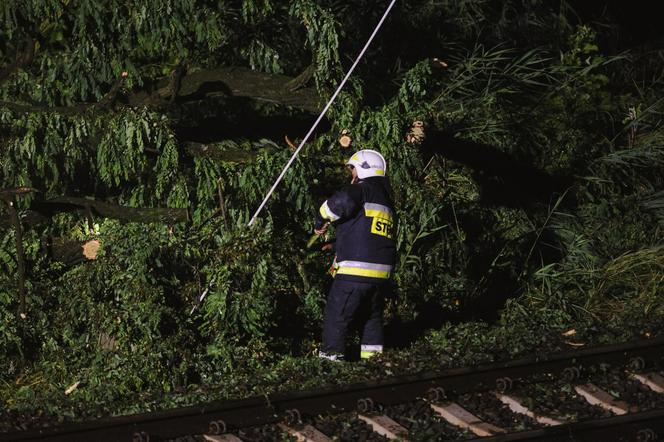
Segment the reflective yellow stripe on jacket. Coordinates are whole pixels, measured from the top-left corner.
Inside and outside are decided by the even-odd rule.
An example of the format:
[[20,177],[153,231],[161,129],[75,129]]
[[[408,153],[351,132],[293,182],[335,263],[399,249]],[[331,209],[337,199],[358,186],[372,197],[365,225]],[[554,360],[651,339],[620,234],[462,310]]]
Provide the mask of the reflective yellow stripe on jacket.
[[393,216],[393,212],[391,208],[387,206],[379,204],[373,203],[364,203],[365,216],[370,217],[376,217],[392,221],[394,217]]
[[333,222],[339,219],[340,217],[331,210],[328,205],[327,200],[320,206],[319,212],[323,219],[326,219]]

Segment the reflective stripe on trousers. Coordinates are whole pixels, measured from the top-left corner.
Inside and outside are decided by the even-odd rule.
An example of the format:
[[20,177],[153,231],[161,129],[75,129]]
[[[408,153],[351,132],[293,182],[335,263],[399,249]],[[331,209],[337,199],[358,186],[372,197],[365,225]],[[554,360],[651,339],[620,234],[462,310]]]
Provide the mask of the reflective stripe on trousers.
[[389,279],[394,266],[388,265],[346,260],[336,263],[337,267],[336,274],[341,274],[358,276],[362,276],[381,279]]
[[380,353],[382,353],[383,349],[383,345],[370,345],[362,344],[361,347],[361,351],[360,355],[361,359],[367,359]]

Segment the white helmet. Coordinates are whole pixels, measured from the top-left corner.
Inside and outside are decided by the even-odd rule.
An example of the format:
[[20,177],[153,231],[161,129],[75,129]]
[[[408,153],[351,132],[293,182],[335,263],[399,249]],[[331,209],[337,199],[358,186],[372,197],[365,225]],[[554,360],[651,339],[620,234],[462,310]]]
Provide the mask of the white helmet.
[[357,152],[346,162],[346,165],[352,165],[356,169],[358,178],[361,179],[374,176],[386,176],[386,162],[383,156],[378,152],[373,150],[365,149]]

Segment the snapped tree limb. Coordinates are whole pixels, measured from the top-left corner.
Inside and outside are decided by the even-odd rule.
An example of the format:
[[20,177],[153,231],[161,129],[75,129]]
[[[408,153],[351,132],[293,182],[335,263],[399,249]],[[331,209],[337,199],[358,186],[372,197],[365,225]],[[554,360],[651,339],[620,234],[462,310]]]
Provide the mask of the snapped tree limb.
[[10,188],[0,189],[0,198],[7,201],[11,201],[15,196],[19,196],[24,195],[28,193],[36,192],[37,190],[33,188],[27,187],[19,187],[15,188]]
[[63,196],[41,201],[34,201],[31,206],[31,209],[41,212],[63,212],[75,210],[84,210],[89,211],[94,215],[106,218],[112,218],[126,221],[137,222],[159,222],[170,223],[185,222],[189,220],[188,210],[184,209],[174,208],[139,208],[122,206],[92,199],[77,197]]
[[117,98],[123,82],[123,77],[117,79],[109,91],[96,103],[80,103],[68,106],[49,106],[30,104],[24,104],[6,101],[0,101],[0,106],[18,113],[56,113],[66,115],[78,115],[90,111],[108,109],[114,104]]
[[[83,211],[86,215],[90,214],[106,218],[118,219],[123,221],[148,223],[153,222],[175,223],[189,221],[189,215],[187,209],[173,208],[139,208],[122,206],[98,200],[79,197],[63,196],[56,198],[32,201],[30,209],[22,212],[20,222],[25,225],[34,226],[49,220],[51,216],[57,213],[76,211]],[[14,227],[19,215],[17,213],[0,219],[0,228]],[[3,198],[8,205],[14,201],[10,198]],[[6,192],[5,188],[2,192]]]
[[[175,99],[182,101],[194,101],[211,94],[224,94],[229,96],[251,98],[255,100],[289,106],[313,113],[321,111],[320,98],[314,87],[304,87],[293,90],[294,85],[292,77],[282,75],[259,72],[243,67],[222,67],[214,69],[196,71],[186,75],[177,70],[170,75],[158,81],[156,90],[151,91],[141,90],[127,93],[122,100],[131,107],[159,107],[171,105]],[[98,103],[80,103],[67,106],[46,106],[5,101],[0,101],[0,107],[4,107],[18,113],[47,112],[75,115],[90,111],[108,109],[116,100],[120,101],[120,87],[123,79],[121,77]]]
[[[195,99],[206,94],[221,93],[231,96],[252,98],[256,100],[289,106],[314,113],[321,110],[320,98],[315,88],[311,87],[306,87],[293,90],[294,78],[277,74],[272,74],[255,71],[245,67],[220,67],[213,69],[196,71],[192,73],[183,75],[179,78],[178,98],[182,100]],[[168,76],[157,83],[157,89],[153,92],[141,91],[127,96],[128,104],[132,106],[159,106],[167,103],[173,95],[173,88],[171,80]]]

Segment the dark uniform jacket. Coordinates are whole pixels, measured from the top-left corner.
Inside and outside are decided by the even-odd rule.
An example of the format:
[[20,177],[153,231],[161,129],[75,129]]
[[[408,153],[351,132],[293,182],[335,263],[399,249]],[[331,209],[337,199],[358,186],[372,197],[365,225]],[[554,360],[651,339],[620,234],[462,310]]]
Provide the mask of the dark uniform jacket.
[[397,220],[390,194],[388,180],[383,177],[370,177],[345,187],[335,193],[321,205],[314,227],[319,230],[327,220],[336,223],[336,243],[335,278],[363,282],[386,282],[393,272],[396,258],[396,238]]

